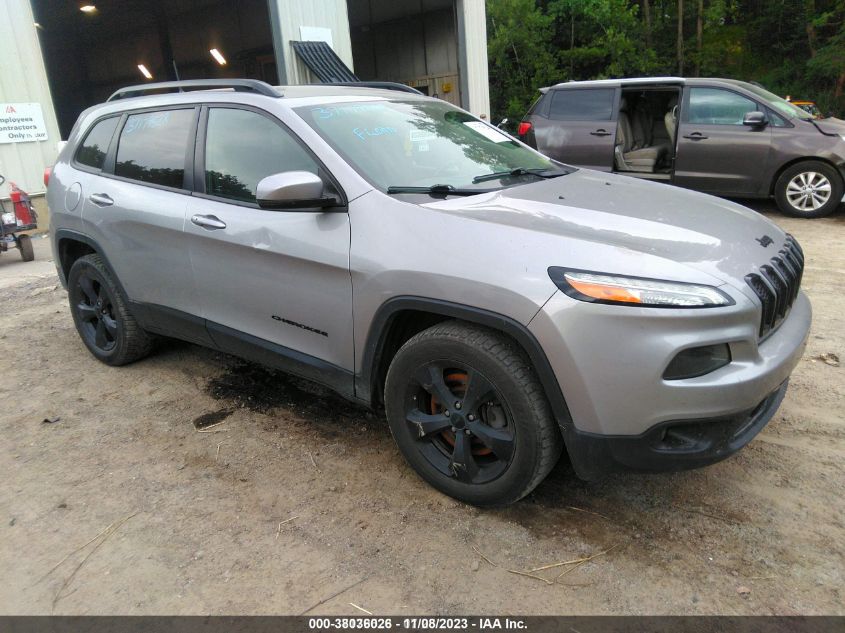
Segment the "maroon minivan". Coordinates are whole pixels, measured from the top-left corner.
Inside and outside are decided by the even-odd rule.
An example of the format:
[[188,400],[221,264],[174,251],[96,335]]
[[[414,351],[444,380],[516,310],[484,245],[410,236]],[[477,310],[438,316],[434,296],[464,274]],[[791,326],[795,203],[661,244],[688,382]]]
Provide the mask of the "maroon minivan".
[[774,197],[784,214],[812,219],[831,214],[838,208],[845,192],[845,121],[833,118],[814,120],[807,112],[756,85],[736,80],[668,77],[566,82],[545,89],[519,125],[519,138],[555,160],[578,166],[664,182],[716,195],[741,198]]

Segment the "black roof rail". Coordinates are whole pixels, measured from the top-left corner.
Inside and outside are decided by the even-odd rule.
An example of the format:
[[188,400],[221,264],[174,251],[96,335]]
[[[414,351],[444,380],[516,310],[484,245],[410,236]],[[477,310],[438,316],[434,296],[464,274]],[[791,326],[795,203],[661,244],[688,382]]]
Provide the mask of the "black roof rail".
[[130,86],[120,89],[113,93],[107,101],[111,101],[140,96],[150,92],[168,90],[182,92],[188,90],[198,90],[231,89],[237,92],[250,92],[272,97],[282,97],[281,93],[272,86],[262,81],[251,79],[199,79],[197,80],[188,80],[148,83]]
[[354,87],[373,88],[391,90],[401,91],[421,95],[425,95],[422,92],[408,85],[396,82],[382,81],[359,81],[357,82],[332,82],[327,85]]

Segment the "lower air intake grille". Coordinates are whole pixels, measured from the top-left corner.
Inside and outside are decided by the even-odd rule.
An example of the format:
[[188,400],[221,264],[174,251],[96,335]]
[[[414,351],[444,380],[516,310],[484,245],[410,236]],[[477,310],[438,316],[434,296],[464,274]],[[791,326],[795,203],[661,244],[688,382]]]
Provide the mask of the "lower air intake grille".
[[761,338],[776,328],[788,313],[799,292],[804,266],[804,256],[801,247],[791,235],[788,235],[784,246],[770,262],[761,266],[759,273],[751,273],[744,278],[763,304],[759,334]]

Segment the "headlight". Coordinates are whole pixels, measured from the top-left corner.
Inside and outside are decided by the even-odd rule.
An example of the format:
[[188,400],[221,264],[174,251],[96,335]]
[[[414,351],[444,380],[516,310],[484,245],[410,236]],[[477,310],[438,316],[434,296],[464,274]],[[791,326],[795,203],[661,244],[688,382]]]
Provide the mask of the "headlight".
[[586,271],[570,270],[558,267],[550,267],[548,271],[551,278],[558,287],[569,296],[582,301],[609,304],[635,305],[649,307],[697,308],[733,305],[733,299],[715,287],[685,283],[615,275],[610,275]]

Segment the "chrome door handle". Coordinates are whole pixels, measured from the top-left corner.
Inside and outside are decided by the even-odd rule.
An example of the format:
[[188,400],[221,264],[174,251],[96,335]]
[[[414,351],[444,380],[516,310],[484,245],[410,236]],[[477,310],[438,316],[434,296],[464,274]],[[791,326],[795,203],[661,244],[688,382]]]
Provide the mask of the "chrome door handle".
[[200,227],[211,230],[225,229],[227,225],[214,215],[192,215],[191,222]]
[[591,134],[589,135],[600,136],[606,136],[611,135],[611,133],[606,131],[606,129],[602,128],[601,128],[589,133]]
[[101,194],[91,194],[89,197],[89,201],[96,205],[101,207],[110,206],[114,204],[114,200],[106,194],[99,193]]
[[704,140],[708,138],[709,137],[705,136],[699,132],[696,132],[689,135],[684,135],[683,138],[696,141],[700,140]]

